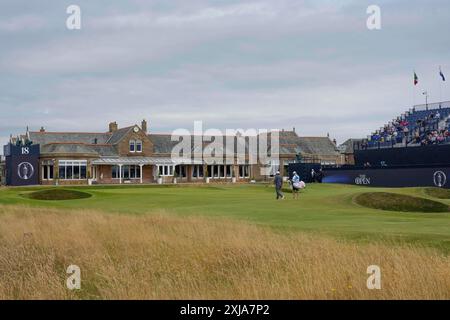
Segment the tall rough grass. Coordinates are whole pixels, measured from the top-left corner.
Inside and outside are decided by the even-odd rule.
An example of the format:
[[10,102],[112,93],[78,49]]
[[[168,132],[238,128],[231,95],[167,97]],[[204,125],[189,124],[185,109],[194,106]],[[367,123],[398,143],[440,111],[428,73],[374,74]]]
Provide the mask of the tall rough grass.
[[[236,222],[202,218],[182,218],[160,213],[143,216],[112,215],[96,212],[63,211],[20,207],[0,206],[0,298],[5,299],[450,299],[450,258],[432,249],[393,246],[388,244],[362,244],[340,241],[330,238],[295,233],[283,234],[262,227]],[[71,291],[66,288],[66,267],[73,263],[81,268],[81,290]],[[382,290],[368,290],[366,268],[373,264],[381,266],[382,278]]]

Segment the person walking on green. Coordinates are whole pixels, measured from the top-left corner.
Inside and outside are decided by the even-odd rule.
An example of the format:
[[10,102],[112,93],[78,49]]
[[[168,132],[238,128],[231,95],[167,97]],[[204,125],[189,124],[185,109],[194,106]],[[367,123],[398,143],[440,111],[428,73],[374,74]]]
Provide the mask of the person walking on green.
[[284,195],[281,190],[282,190],[283,182],[283,180],[281,176],[279,171],[277,171],[274,179],[274,183],[276,192],[276,198],[277,200],[281,198],[282,199],[284,199]]
[[300,181],[301,181],[299,176],[295,170],[293,173],[293,176],[291,180],[292,185],[292,189],[293,197],[294,199],[298,199],[300,187]]

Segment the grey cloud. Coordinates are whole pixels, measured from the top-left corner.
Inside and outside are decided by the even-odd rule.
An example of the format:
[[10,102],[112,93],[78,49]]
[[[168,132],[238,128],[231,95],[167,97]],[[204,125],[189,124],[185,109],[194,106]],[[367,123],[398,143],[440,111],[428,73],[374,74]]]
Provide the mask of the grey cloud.
[[[436,70],[439,64],[450,75],[450,38],[444,36],[442,30],[450,29],[450,4],[445,0],[423,1],[378,1],[382,9],[383,27],[381,31],[369,32],[365,26],[368,1],[347,0],[213,1],[201,0],[127,1],[126,5],[121,2],[80,0],[83,30],[71,32],[65,29],[65,6],[72,3],[48,1],[2,1],[0,16],[0,136],[22,132],[27,124],[36,129],[44,125],[50,130],[106,130],[107,121],[117,120],[121,125],[133,124],[146,117],[153,131],[170,131],[178,127],[191,128],[193,120],[204,120],[207,127],[229,128],[290,128],[295,126],[301,135],[324,135],[328,132],[340,141],[350,137],[365,136],[408,108],[413,102],[422,103],[420,90],[427,89],[434,100],[450,98],[450,90],[446,82],[441,94]],[[420,83],[414,94],[412,86],[412,69],[419,73]]]

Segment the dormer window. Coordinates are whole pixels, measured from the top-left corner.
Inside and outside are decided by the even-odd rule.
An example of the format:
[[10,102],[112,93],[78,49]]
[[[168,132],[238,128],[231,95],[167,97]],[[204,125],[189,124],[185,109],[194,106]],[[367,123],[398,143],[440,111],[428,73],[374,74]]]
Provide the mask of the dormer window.
[[142,141],[140,140],[130,140],[129,143],[129,151],[133,153],[138,152],[138,153],[142,152]]
[[135,148],[136,152],[142,152],[142,141],[140,140],[136,140]]

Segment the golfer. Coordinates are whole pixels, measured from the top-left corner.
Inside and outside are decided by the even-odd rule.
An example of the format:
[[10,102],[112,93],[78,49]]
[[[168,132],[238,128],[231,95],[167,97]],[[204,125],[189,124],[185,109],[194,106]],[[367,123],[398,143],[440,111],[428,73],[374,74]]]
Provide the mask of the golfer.
[[284,196],[281,190],[283,185],[283,180],[281,176],[279,171],[277,171],[274,179],[274,183],[276,192],[276,198],[277,200],[281,198],[282,199],[284,199]]
[[298,199],[299,192],[300,186],[300,178],[298,174],[297,174],[295,170],[293,173],[293,176],[291,180],[292,184],[293,196],[294,199]]

